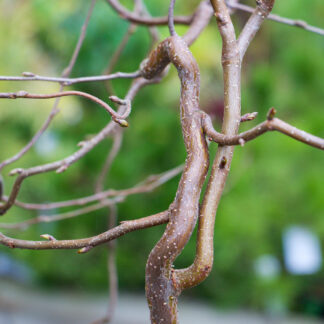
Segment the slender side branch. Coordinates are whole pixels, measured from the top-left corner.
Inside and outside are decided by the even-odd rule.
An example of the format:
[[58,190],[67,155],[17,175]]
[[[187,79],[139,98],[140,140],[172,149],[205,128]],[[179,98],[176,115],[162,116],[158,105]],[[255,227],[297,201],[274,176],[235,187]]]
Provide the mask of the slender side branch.
[[[122,6],[118,0],[106,0],[109,5],[124,19],[137,24],[141,24],[150,26],[161,25],[167,25],[168,23],[168,18],[167,16],[163,17],[144,17],[133,12],[129,11],[123,6]],[[177,24],[181,24],[188,25],[192,22],[193,16],[194,15],[190,16],[182,16],[174,17],[174,22]]]
[[211,120],[209,116],[204,115],[203,120],[203,124],[204,130],[207,136],[213,141],[221,145],[243,145],[247,142],[252,140],[261,135],[269,131],[278,131],[295,139],[306,144],[322,150],[324,150],[324,139],[310,134],[306,132],[294,127],[283,121],[277,118],[272,118],[267,120],[251,129],[240,134],[234,136],[230,136],[219,133],[214,129]]
[[[0,163],[0,171],[7,165],[8,165],[18,160],[28,152],[31,147],[35,144],[42,134],[46,131],[54,117],[58,114],[59,110],[57,107],[58,106],[59,98],[57,98],[52,108],[50,113],[42,126],[29,142],[17,153],[13,156],[5,160]],[[64,89],[63,88],[62,85],[60,90]]]
[[[107,259],[107,271],[109,286],[109,299],[107,311],[106,315],[102,318],[92,323],[93,324],[97,324],[108,323],[112,320],[115,310],[117,304],[118,288],[118,280],[116,260],[116,241],[109,241],[106,246],[108,254]],[[121,147],[122,140],[123,134],[119,129],[114,135],[113,140],[113,144],[112,148],[109,153],[102,169],[100,173],[96,182],[95,189],[95,193],[102,191],[104,187],[104,181],[108,174],[111,166],[119,151]],[[117,223],[117,207],[116,203],[112,203],[107,210],[108,230],[114,228]]]
[[169,211],[165,211],[160,213],[150,216],[134,220],[126,221],[122,222],[119,226],[95,236],[87,238],[72,240],[60,240],[40,241],[36,241],[15,239],[4,235],[5,234],[0,233],[0,244],[4,245],[11,248],[29,249],[36,250],[63,249],[84,249],[79,253],[83,253],[88,251],[95,246],[101,245],[124,235],[130,232],[155,226],[167,223],[169,220]]
[[257,0],[257,6],[249,19],[245,25],[238,40],[238,47],[240,54],[241,60],[243,59],[244,55],[252,40],[255,36],[264,20],[265,20],[271,11],[273,7],[275,0]]
[[[95,201],[106,199],[109,197],[118,196],[123,196],[125,197],[130,195],[142,193],[149,192],[160,186],[171,179],[176,176],[183,171],[183,165],[181,165],[168,171],[164,172],[160,174],[150,176],[145,180],[131,188],[118,190],[111,189],[93,194],[93,195],[72,200],[59,202],[39,204],[27,203],[16,200],[15,205],[22,208],[30,210],[47,210],[60,208],[74,206],[82,206]],[[7,202],[9,197],[3,196],[3,201]]]
[[212,7],[209,2],[210,1],[202,1],[199,5],[193,17],[193,19],[187,32],[183,37],[184,41],[190,46],[199,36],[209,23],[214,12]]
[[107,75],[91,76],[74,78],[60,77],[49,77],[37,75],[30,72],[24,72],[22,77],[8,76],[0,76],[0,81],[36,81],[51,82],[60,83],[66,86],[78,83],[91,82],[103,81],[115,79],[120,78],[127,78],[131,79],[140,77],[139,71],[128,73],[122,72],[118,72],[111,74]]
[[15,223],[0,223],[0,228],[25,230],[30,226],[36,224],[43,223],[47,223],[51,222],[64,220],[72,218],[92,212],[124,201],[125,197],[119,196],[111,200],[110,199],[102,200],[99,203],[95,204],[75,210],[64,213],[57,214],[53,215],[41,215],[21,222]]
[[[26,169],[19,168],[11,171],[10,175],[20,174],[15,181],[9,197],[5,204],[0,205],[0,215],[5,214],[7,210],[11,208],[15,202],[15,201],[20,190],[20,186],[25,178],[38,174],[55,170],[59,173],[64,171],[72,164],[80,159],[108,136],[115,130],[116,123],[110,122],[96,135],[92,138],[90,140],[82,142],[81,148],[73,154],[61,160],[54,162]],[[157,77],[150,80],[148,80],[141,78],[136,79],[132,84],[124,100],[131,102],[141,88],[147,85],[160,82],[164,75],[163,73]],[[120,105],[117,113],[120,115],[125,113],[128,109],[126,105]]]
[[84,22],[81,28],[81,31],[75,48],[73,52],[72,56],[68,65],[64,70],[62,73],[63,78],[64,77],[68,77],[71,73],[79,55],[82,46],[84,41],[92,14],[97,1],[98,0],[92,0],[86,17]]
[[113,120],[119,124],[123,127],[127,127],[129,125],[125,120],[129,115],[131,111],[131,104],[129,100],[122,100],[114,96],[109,96],[110,100],[119,104],[120,105],[126,105],[127,107],[126,111],[121,115],[116,112],[106,103],[102,100],[90,94],[84,92],[78,91],[67,91],[49,94],[32,94],[22,90],[14,93],[0,93],[0,98],[15,99],[21,98],[32,99],[49,99],[68,96],[80,96],[88,99],[96,103],[101,106],[112,116]]
[[[306,22],[302,20],[295,19],[291,19],[274,14],[269,14],[267,18],[270,20],[284,24],[286,24],[292,26],[298,27],[307,31],[315,33],[324,36],[324,29],[310,25]],[[235,9],[246,12],[253,13],[255,9],[247,5],[236,2],[238,1],[228,0],[227,4],[230,8]]]
[[[0,171],[6,166],[20,159],[23,155],[27,153],[31,147],[35,144],[40,137],[46,130],[49,126],[52,120],[56,115],[59,111],[58,106],[60,99],[61,98],[57,98],[54,104],[48,117],[40,129],[26,145],[16,154],[12,157],[7,159],[0,163]],[[68,65],[62,73],[62,77],[68,77],[70,74],[74,66],[85,38],[88,26],[97,0],[92,0],[87,15],[83,24],[81,30],[77,43],[71,58]],[[64,87],[65,86],[61,85],[59,92],[63,91]]]
[[123,136],[122,132],[118,131],[114,134],[113,139],[113,144],[111,149],[107,157],[103,167],[100,173],[96,182],[95,189],[95,193],[97,194],[103,191],[104,183],[104,181],[113,162],[117,155],[120,150],[122,142]]
[[[112,320],[116,309],[118,297],[118,277],[116,261],[116,241],[111,241],[107,243],[107,250],[108,254],[107,261],[107,270],[108,278],[109,294],[107,310],[105,316],[91,323],[92,324],[99,324],[110,323]],[[112,205],[108,208],[110,212],[108,216],[109,229],[110,229],[116,226],[117,218],[117,209],[116,205]]]
[[176,30],[175,32],[174,19],[174,14],[175,0],[170,0],[170,3],[168,13],[168,25],[169,31],[171,36],[173,36],[177,35]]

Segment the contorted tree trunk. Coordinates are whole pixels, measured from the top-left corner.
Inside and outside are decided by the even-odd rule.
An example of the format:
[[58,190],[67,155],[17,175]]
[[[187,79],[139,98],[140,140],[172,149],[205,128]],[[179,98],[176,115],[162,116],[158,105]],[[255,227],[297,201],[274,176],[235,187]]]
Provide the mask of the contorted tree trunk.
[[[177,324],[177,298],[183,290],[198,284],[208,276],[213,263],[213,232],[216,212],[230,167],[233,153],[233,145],[241,145],[268,131],[276,130],[295,139],[323,150],[324,140],[296,128],[274,117],[275,109],[271,108],[266,121],[245,132],[238,134],[238,129],[241,121],[251,120],[256,113],[241,115],[240,83],[241,63],[248,46],[263,22],[272,9],[275,0],[256,0],[257,5],[237,39],[226,3],[232,8],[243,8],[237,1],[211,0],[202,1],[193,16],[187,17],[179,17],[175,20],[190,25],[188,32],[182,39],[176,35],[173,24],[173,8],[175,0],[171,0],[168,20],[171,37],[163,41],[142,65],[139,71],[132,73],[117,73],[104,76],[95,76],[75,78],[67,78],[68,73],[64,73],[64,78],[42,77],[29,72],[23,73],[23,77],[0,76],[0,80],[15,81],[41,81],[60,82],[62,91],[64,85],[69,85],[80,82],[100,81],[124,77],[137,79],[130,88],[124,100],[113,96],[109,98],[120,106],[116,113],[107,103],[88,93],[76,91],[66,91],[50,94],[31,94],[25,91],[0,93],[0,98],[15,99],[45,99],[76,95],[90,99],[103,107],[120,126],[127,126],[127,118],[131,110],[131,102],[139,89],[148,84],[158,82],[163,75],[161,73],[170,62],[177,68],[181,84],[181,123],[187,154],[184,172],[180,181],[175,200],[167,211],[139,219],[125,222],[105,232],[88,238],[64,240],[56,240],[52,235],[46,234],[40,235],[45,241],[22,240],[9,237],[0,233],[0,244],[13,248],[33,249],[37,250],[50,249],[79,249],[78,253],[86,253],[94,247],[108,242],[129,232],[169,222],[163,236],[152,251],[148,260],[146,272],[146,289],[152,323],[161,324]],[[214,11],[223,44],[222,59],[224,83],[224,117],[221,134],[214,129],[209,116],[199,110],[199,72],[198,67],[186,44],[190,45],[196,39],[207,24]],[[4,214],[15,204],[26,209],[49,209],[88,204],[97,200],[102,202],[73,211],[56,215],[55,220],[77,216],[108,205],[109,190],[83,198],[47,204],[30,204],[16,201],[22,182],[30,176],[52,171],[62,172],[90,151],[113,132],[115,125],[111,122],[90,140],[81,142],[81,148],[64,159],[26,169],[18,168],[11,171],[10,175],[18,174],[8,198],[2,195],[2,181],[0,175],[0,215]],[[186,269],[174,270],[172,264],[191,236],[199,213],[199,217],[196,256],[192,265]],[[107,0],[124,18],[133,22],[149,25],[160,25],[166,22],[165,17],[149,18],[129,12],[116,0]],[[209,159],[205,136],[219,144],[202,204],[199,209],[199,200],[203,183],[207,172]],[[48,118],[40,130],[20,152],[0,164],[0,168],[20,159],[34,144],[47,128],[57,111],[57,101]],[[80,50],[91,14],[96,0],[92,0],[91,5],[76,47],[67,70],[71,71]],[[303,22],[272,16],[272,19],[293,25],[322,34],[322,30],[310,26]],[[49,220],[40,216],[31,220],[10,224],[0,224],[3,228],[20,228]],[[116,198],[126,197],[132,192],[141,192],[140,185],[129,189],[117,191],[122,195]],[[144,186],[146,191],[152,190],[153,182]],[[174,174],[174,170],[170,170],[167,175]],[[244,10],[252,11],[246,5]],[[115,204],[117,199],[109,202]]]
[[[177,298],[183,290],[198,284],[204,280],[210,273],[213,262],[213,232],[216,211],[222,194],[232,159],[234,147],[227,145],[219,145],[212,169],[205,196],[199,212],[199,200],[202,187],[208,169],[209,159],[205,134],[209,134],[208,123],[208,116],[199,110],[199,70],[196,62],[183,39],[176,35],[172,21],[174,0],[171,0],[169,15],[169,25],[171,37],[162,42],[143,64],[141,68],[142,76],[149,79],[161,73],[171,61],[177,69],[181,84],[181,102],[180,100],[182,130],[187,152],[185,167],[177,192],[176,197],[169,209],[169,222],[161,239],[150,253],[146,268],[146,292],[151,315],[151,323],[156,324],[166,323],[171,324],[177,324]],[[255,35],[265,17],[269,14],[273,6],[274,0],[257,0],[257,8],[246,25],[239,39],[236,39],[235,32],[227,7],[224,0],[211,0],[223,44],[222,60],[224,83],[224,116],[222,128],[222,133],[226,136],[235,136],[238,132],[241,116],[241,96],[240,92],[241,62],[248,46]],[[197,219],[199,213],[199,218],[196,257],[194,263],[188,268],[180,270],[174,270],[172,265],[190,238]]]
[[181,84],[181,101],[180,106],[182,131],[187,153],[185,168],[178,187],[176,197],[169,210],[170,220],[162,237],[150,254],[148,260],[146,270],[146,292],[151,314],[152,323],[177,323],[177,297],[179,293],[172,279],[173,274],[172,265],[174,260],[180,253],[190,238],[197,219],[198,214],[200,193],[208,170],[208,150],[201,122],[201,112],[199,108],[199,94],[200,78],[198,66],[186,44],[179,36],[175,35],[162,42],[143,65],[142,72],[144,77],[151,78],[162,71],[168,63],[172,62],[177,69]]

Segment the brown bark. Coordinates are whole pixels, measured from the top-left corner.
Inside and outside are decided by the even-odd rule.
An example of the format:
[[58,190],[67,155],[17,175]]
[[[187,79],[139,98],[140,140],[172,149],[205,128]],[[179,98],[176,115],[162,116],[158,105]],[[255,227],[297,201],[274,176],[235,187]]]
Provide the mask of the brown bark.
[[198,66],[186,44],[179,36],[175,35],[163,41],[151,55],[142,67],[142,73],[144,77],[150,78],[162,72],[166,65],[170,62],[174,64],[177,69],[181,84],[181,97],[180,104],[182,132],[187,152],[187,156],[183,174],[179,184],[176,197],[170,208],[170,220],[162,237],[149,255],[146,268],[146,292],[151,314],[151,323],[177,323],[177,299],[179,292],[173,280],[173,272],[172,265],[174,260],[181,252],[191,235],[197,219],[201,189],[208,169],[208,150],[201,122],[201,112],[199,108],[199,94],[200,78]]

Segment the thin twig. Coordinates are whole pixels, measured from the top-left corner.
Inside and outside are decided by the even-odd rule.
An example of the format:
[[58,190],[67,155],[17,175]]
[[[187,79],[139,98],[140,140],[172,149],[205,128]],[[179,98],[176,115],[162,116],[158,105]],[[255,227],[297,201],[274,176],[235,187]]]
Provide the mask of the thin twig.
[[[283,17],[280,16],[275,14],[270,14],[267,18],[267,19],[288,25],[298,27],[307,31],[315,33],[324,36],[324,29],[310,25],[306,22],[302,20],[296,20]],[[227,1],[227,4],[230,8],[235,9],[246,12],[252,13],[254,12],[254,8],[250,7],[250,6],[235,2],[230,0],[231,1]]]
[[[148,25],[146,26],[167,25],[168,23],[168,18],[167,16],[163,17],[143,17],[137,14],[127,10],[118,0],[106,0],[107,2],[121,17],[122,18],[134,23],[139,24]],[[194,15],[190,16],[180,16],[174,17],[174,22],[177,24],[183,24],[187,25],[191,24],[193,16]]]
[[[131,23],[119,44],[117,48],[111,57],[109,61],[109,63],[103,74],[106,75],[110,75],[118,61],[130,38],[134,33],[136,31],[137,25],[138,24]],[[134,7],[134,11],[135,13],[139,13],[142,8],[142,1],[140,0],[134,0],[135,5]],[[108,82],[110,81],[108,79],[105,83],[106,89],[109,95],[114,93],[113,88],[112,82]]]
[[264,20],[268,17],[273,7],[275,0],[257,0],[257,5],[249,19],[245,25],[237,41],[241,59],[242,60],[248,47],[255,36]]
[[78,83],[91,82],[103,81],[115,79],[120,78],[136,78],[140,77],[140,73],[137,71],[128,73],[122,72],[118,72],[111,74],[107,75],[91,76],[74,78],[60,77],[49,77],[37,75],[30,72],[24,72],[22,77],[12,76],[0,76],[0,81],[36,81],[51,82],[60,83],[66,86]]
[[116,112],[106,103],[100,99],[92,95],[85,92],[77,91],[67,91],[55,93],[47,94],[32,94],[22,90],[17,92],[11,93],[0,93],[0,98],[13,99],[18,99],[22,98],[31,99],[50,99],[59,97],[72,96],[80,96],[88,99],[96,103],[101,106],[112,116],[113,120],[119,124],[124,127],[129,125],[125,120],[129,115],[131,111],[131,105],[129,100],[122,100],[114,96],[110,96],[110,100],[119,104],[120,105],[126,105],[127,107],[126,111],[121,115]]
[[283,121],[277,118],[270,118],[258,125],[251,129],[240,134],[234,136],[230,136],[219,133],[214,129],[211,120],[209,116],[205,115],[203,120],[203,124],[204,130],[207,136],[213,141],[221,145],[239,145],[243,146],[246,142],[250,141],[263,134],[269,131],[278,131],[301,142],[319,149],[324,150],[324,139],[313,135],[294,127]]
[[174,14],[175,0],[170,0],[170,2],[168,14],[168,25],[169,31],[171,36],[173,36],[177,35],[176,30],[175,32],[174,19]]
[[4,235],[5,234],[0,233],[0,244],[7,246],[11,248],[16,248],[37,250],[60,249],[85,249],[79,252],[83,253],[88,251],[95,246],[101,245],[124,235],[130,232],[155,226],[167,223],[169,220],[169,211],[165,211],[160,213],[150,216],[134,220],[126,221],[122,222],[119,226],[117,226],[112,229],[95,236],[87,238],[72,240],[60,240],[40,241],[36,241],[15,239]]
[[[128,189],[116,190],[111,189],[104,191],[96,193],[90,196],[67,201],[50,203],[45,204],[34,204],[21,202],[16,199],[15,205],[22,208],[30,210],[47,210],[60,208],[74,206],[81,206],[110,197],[123,196],[125,197],[130,195],[142,193],[149,192],[160,186],[171,179],[179,174],[183,171],[183,165],[182,165],[157,175],[152,175],[148,177],[143,181],[139,184],[133,187]],[[8,201],[8,196],[3,196],[3,201]]]
[[[116,260],[116,241],[112,240],[107,243],[107,250],[108,254],[107,261],[107,268],[109,287],[109,292],[108,305],[106,315],[102,318],[91,323],[92,324],[102,324],[111,322],[113,318],[115,311],[117,303],[118,297],[118,278]],[[108,216],[108,229],[111,229],[115,227],[117,222],[117,206],[114,204],[109,207],[110,212]]]
[[94,211],[122,202],[124,199],[124,197],[117,197],[111,200],[105,199],[107,200],[101,200],[99,203],[95,204],[75,210],[64,213],[57,214],[51,215],[41,215],[21,222],[15,223],[0,223],[0,228],[25,230],[30,226],[36,224],[43,223],[47,223],[64,220],[87,214]]
[[122,137],[122,132],[118,131],[114,134],[113,139],[113,145],[107,157],[103,167],[100,173],[96,182],[95,189],[95,193],[97,194],[103,191],[104,183],[104,181],[107,176],[109,170],[121,147],[123,136]]
[[[71,165],[80,159],[89,152],[115,130],[116,124],[115,122],[110,122],[96,135],[89,140],[82,142],[82,145],[80,149],[69,156],[61,160],[25,169],[20,168],[12,170],[9,175],[19,174],[15,181],[7,201],[2,205],[0,205],[0,215],[5,214],[14,204],[20,189],[22,183],[26,178],[34,175],[56,170],[57,173],[63,172]],[[157,77],[150,80],[147,80],[143,78],[136,79],[132,84],[128,91],[127,95],[125,97],[125,101],[131,102],[138,92],[141,89],[147,85],[159,83],[164,76],[164,74],[162,74]],[[117,112],[119,115],[124,114],[128,110],[127,105],[120,105]]]
[[206,28],[210,21],[214,13],[212,6],[211,6],[209,1],[204,1],[199,4],[198,8],[197,8],[192,21],[188,30],[184,36],[183,37],[184,41],[189,45],[191,45],[200,35],[205,28]]
[[85,20],[81,28],[81,30],[80,35],[73,53],[69,63],[68,65],[64,70],[62,74],[62,77],[68,77],[71,73],[74,66],[78,57],[83,43],[86,36],[88,26],[97,0],[92,0]]
[[[48,117],[40,129],[26,145],[16,154],[12,157],[7,159],[0,163],[0,171],[6,166],[20,159],[23,155],[27,153],[30,149],[37,141],[46,130],[49,126],[52,120],[56,115],[59,111],[58,106],[60,99],[58,97],[55,101],[50,113]],[[86,35],[87,30],[92,13],[97,0],[92,0],[85,20],[82,26],[78,41],[69,63],[62,73],[62,77],[68,77],[70,74],[74,66],[79,53]],[[59,91],[59,92],[63,91],[64,87],[65,86],[61,85]]]

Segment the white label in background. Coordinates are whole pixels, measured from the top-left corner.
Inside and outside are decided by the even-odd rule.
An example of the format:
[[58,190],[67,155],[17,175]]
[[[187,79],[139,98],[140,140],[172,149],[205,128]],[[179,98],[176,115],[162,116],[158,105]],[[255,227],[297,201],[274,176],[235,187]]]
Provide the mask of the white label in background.
[[292,274],[299,275],[304,275],[313,274],[319,271],[321,266],[322,260],[322,256],[320,244],[318,237],[310,230],[304,227],[298,226],[292,226],[284,231],[283,238],[283,242],[284,258],[285,264],[287,271]]

